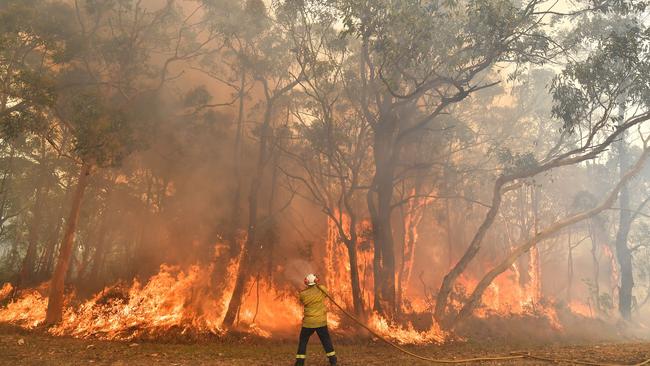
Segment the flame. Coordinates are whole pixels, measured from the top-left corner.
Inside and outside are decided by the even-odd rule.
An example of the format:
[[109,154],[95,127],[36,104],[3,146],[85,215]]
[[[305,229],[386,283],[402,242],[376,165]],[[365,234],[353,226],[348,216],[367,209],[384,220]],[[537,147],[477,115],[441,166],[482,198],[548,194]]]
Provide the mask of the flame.
[[[327,236],[325,246],[326,252],[324,261],[326,272],[327,270],[325,283],[331,294],[337,297],[344,304],[351,308],[353,303],[352,296],[351,275],[351,271],[348,252],[344,244],[341,243],[339,229],[335,221],[328,217],[327,224]],[[357,263],[359,271],[359,279],[363,301],[366,304],[372,303],[371,298],[374,287],[372,263],[373,263],[373,251],[364,251],[360,249],[360,243],[357,243],[356,251],[357,253]],[[350,220],[348,216],[344,214],[339,215],[337,210],[334,214],[340,218],[342,228],[348,236],[350,232]],[[363,232],[370,230],[370,221],[364,220],[358,223],[356,229],[359,240],[363,237]]]
[[[47,306],[47,299],[42,296],[36,289],[32,289],[23,292],[22,296],[18,299],[9,303],[7,306],[0,311],[0,323],[7,323],[19,326],[26,329],[32,329],[38,326],[44,320]],[[5,284],[2,289],[2,294],[7,288],[12,289],[11,285]]]
[[[478,308],[474,311],[474,315],[480,318],[495,317],[507,317],[513,315],[527,315],[546,318],[551,326],[558,330],[562,330],[562,325],[559,320],[556,309],[552,301],[547,301],[543,302],[539,299],[535,299],[535,287],[528,285],[523,287],[518,284],[517,277],[516,268],[498,276],[492,284],[486,290],[482,297],[482,306]],[[456,291],[461,298],[465,298],[476,286],[479,281],[463,276],[459,279]],[[458,310],[462,305],[461,299],[453,302],[453,306]]]
[[13,290],[13,286],[9,283],[5,283],[0,290],[0,301],[2,301],[10,295]]
[[[106,288],[85,301],[79,301],[73,293],[67,296],[62,322],[48,330],[51,334],[85,338],[89,337],[112,340],[129,340],[139,338],[153,338],[176,334],[193,337],[204,335],[222,335],[226,332],[222,324],[234,285],[239,264],[239,258],[229,261],[218,289],[214,288],[215,265],[182,267],[162,264],[158,273],[143,283],[135,279],[130,284],[120,283]],[[541,297],[539,253],[531,250],[528,269],[521,269],[516,265],[496,278],[482,296],[482,304],[473,314],[478,317],[506,317],[516,314],[545,317],[554,328],[562,330],[553,302]],[[290,286],[282,287],[268,278],[259,275],[248,284],[236,322],[237,329],[261,337],[269,338],[282,333],[294,333],[299,329],[303,310],[297,299],[297,289]],[[324,261],[326,272],[324,277],[331,294],[345,307],[352,309],[350,266],[347,248],[340,242],[340,230],[336,223],[329,218]],[[0,323],[8,323],[32,330],[44,321],[47,305],[46,288],[23,290],[0,311]],[[373,312],[369,317],[369,326],[379,334],[402,344],[443,343],[449,336],[433,319],[427,329],[416,329],[412,323],[393,323]],[[361,292],[366,306],[372,303],[371,296],[373,289],[372,266],[372,248],[359,241],[357,249]],[[458,310],[479,282],[467,275],[458,279],[450,305]],[[403,315],[430,315],[433,306],[431,297],[409,296],[409,307],[402,307]],[[350,228],[350,219],[340,214],[341,229],[347,234],[356,229],[359,237],[368,230],[369,222],[361,221],[356,228]],[[582,316],[593,317],[591,308],[575,301],[568,306],[571,311]],[[333,329],[339,329],[343,315],[332,309],[328,318],[328,325]],[[0,290],[0,301],[6,300],[14,290],[10,284],[4,284]],[[519,277],[522,272],[527,273],[530,280],[524,285],[520,284]],[[402,281],[404,294],[408,291],[408,275]],[[223,246],[216,246],[216,256],[223,255]],[[414,225],[411,240],[417,240],[417,232]]]
[[108,339],[130,339],[158,335],[176,328],[182,334],[189,332],[221,334],[218,302],[201,295],[209,290],[210,272],[202,269],[198,266],[191,266],[187,273],[174,266],[162,265],[159,274],[154,276],[143,286],[135,279],[126,294],[121,294],[119,287],[107,288],[75,309],[70,307],[65,310],[63,322],[49,331],[56,335],[69,335],[77,337],[87,337],[92,336]]
[[569,303],[569,308],[572,313],[585,317],[589,318],[593,318],[595,317],[594,312],[590,305],[584,303],[576,300],[574,300]]
[[[350,266],[347,248],[341,244],[339,227],[334,220],[328,217],[326,248],[325,267],[327,271],[326,284],[331,294],[340,300],[340,304],[352,309],[352,290],[350,280]],[[404,325],[393,324],[376,313],[372,313],[368,322],[369,327],[382,336],[393,340],[401,344],[415,344],[442,343],[448,335],[433,321],[429,330],[421,331],[416,330],[410,322]],[[370,294],[373,288],[373,277],[371,265],[373,255],[372,251],[361,251],[357,249],[358,265],[361,267],[359,273],[362,292]],[[335,215],[340,218],[340,224],[345,234],[349,235],[351,229],[349,217],[336,211]],[[335,312],[330,312],[327,325],[334,329],[338,328],[340,315]],[[362,237],[362,232],[369,229],[369,221],[361,221],[356,229],[358,237]],[[430,309],[425,302],[414,299],[412,309]],[[411,238],[416,241],[417,233],[413,227],[415,238]],[[366,304],[372,303],[368,297],[365,301]]]
[[[223,335],[224,331],[221,326],[228,300],[225,296],[221,298],[215,297],[210,288],[211,267],[191,266],[185,271],[176,266],[162,265],[159,272],[143,285],[136,280],[128,287],[119,284],[105,289],[77,306],[72,306],[73,296],[68,297],[62,322],[48,330],[52,335],[64,335],[82,338],[94,337],[99,339],[126,340],[137,338],[154,338],[170,333],[195,336],[203,334]],[[261,280],[258,291],[251,291],[243,302],[238,321],[249,333],[270,338],[275,331],[297,327],[303,310],[291,292],[278,290]],[[19,298],[0,310],[0,322],[13,324],[28,329],[35,328],[43,322],[47,306],[47,300],[38,290],[24,291]],[[231,264],[230,271],[236,270],[235,266]],[[1,290],[6,291],[7,284]],[[223,292],[229,294],[232,287],[228,291]]]
[[437,324],[433,321],[433,326],[429,329],[425,331],[416,331],[411,323],[409,323],[405,326],[397,326],[391,324],[384,318],[375,313],[373,313],[369,321],[369,326],[379,334],[400,344],[413,344],[417,345],[435,343],[442,343],[447,339],[448,334],[439,328]]

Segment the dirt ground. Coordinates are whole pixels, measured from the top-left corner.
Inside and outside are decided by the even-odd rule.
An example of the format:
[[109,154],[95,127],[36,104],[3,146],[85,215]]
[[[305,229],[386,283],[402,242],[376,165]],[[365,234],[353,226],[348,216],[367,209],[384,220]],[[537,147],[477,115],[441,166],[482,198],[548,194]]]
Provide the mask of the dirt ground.
[[[0,365],[217,365],[293,365],[295,345],[290,342],[253,341],[249,340],[204,341],[193,343],[120,342],[112,341],[84,340],[61,337],[54,337],[38,332],[28,332],[12,328],[0,328]],[[492,344],[464,342],[439,346],[407,347],[412,351],[426,356],[450,359],[484,356],[507,355],[511,352],[523,351],[543,357],[580,359],[610,364],[631,365],[650,358],[650,343],[613,343],[581,345],[526,345],[509,342],[505,344]],[[382,343],[369,341],[356,344],[335,344],[341,365],[431,365],[432,363],[416,360],[399,353]],[[316,337],[311,340],[308,354],[307,365],[328,365]],[[489,365],[547,365],[551,362],[529,360],[497,361],[482,364]]]

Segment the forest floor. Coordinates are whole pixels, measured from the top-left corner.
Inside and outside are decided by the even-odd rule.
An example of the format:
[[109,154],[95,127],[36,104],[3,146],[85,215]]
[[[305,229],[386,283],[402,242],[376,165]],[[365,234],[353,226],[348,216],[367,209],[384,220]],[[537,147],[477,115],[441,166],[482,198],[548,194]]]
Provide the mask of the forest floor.
[[[195,343],[176,343],[103,341],[50,336],[39,332],[28,332],[14,328],[0,327],[0,365],[109,365],[113,366],[144,365],[293,365],[295,346],[292,342],[282,342],[239,340],[203,341]],[[526,344],[500,341],[489,343],[465,342],[435,346],[407,347],[412,351],[430,357],[453,359],[473,357],[507,355],[512,352],[521,351],[544,357],[586,360],[609,364],[634,364],[650,358],[650,343],[641,343],[561,344]],[[335,344],[340,365],[431,365],[432,363],[416,360],[398,352],[382,343],[365,341],[357,344]],[[310,342],[307,365],[328,365],[316,336]],[[549,362],[530,360],[513,360],[482,363],[486,365],[549,365]]]

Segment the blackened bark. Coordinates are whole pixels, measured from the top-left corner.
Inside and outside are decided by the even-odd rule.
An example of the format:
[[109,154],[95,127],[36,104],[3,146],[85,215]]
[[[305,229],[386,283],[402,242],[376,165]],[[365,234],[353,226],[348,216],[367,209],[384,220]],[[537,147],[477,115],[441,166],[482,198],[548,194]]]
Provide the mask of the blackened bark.
[[356,316],[359,317],[363,315],[363,303],[361,290],[359,278],[358,260],[356,248],[356,244],[351,243],[346,246],[347,250],[350,264],[350,276],[352,288],[352,293],[353,305],[354,311]]

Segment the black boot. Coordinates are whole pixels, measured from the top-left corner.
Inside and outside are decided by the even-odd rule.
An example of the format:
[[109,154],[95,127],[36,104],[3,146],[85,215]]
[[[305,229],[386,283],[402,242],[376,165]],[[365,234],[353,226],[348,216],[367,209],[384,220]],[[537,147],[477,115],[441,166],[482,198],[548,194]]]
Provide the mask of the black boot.
[[333,356],[328,357],[329,361],[329,364],[332,365],[337,365],[337,358],[335,355]]
[[296,358],[295,366],[304,366],[305,362],[305,359],[298,358],[297,360]]

